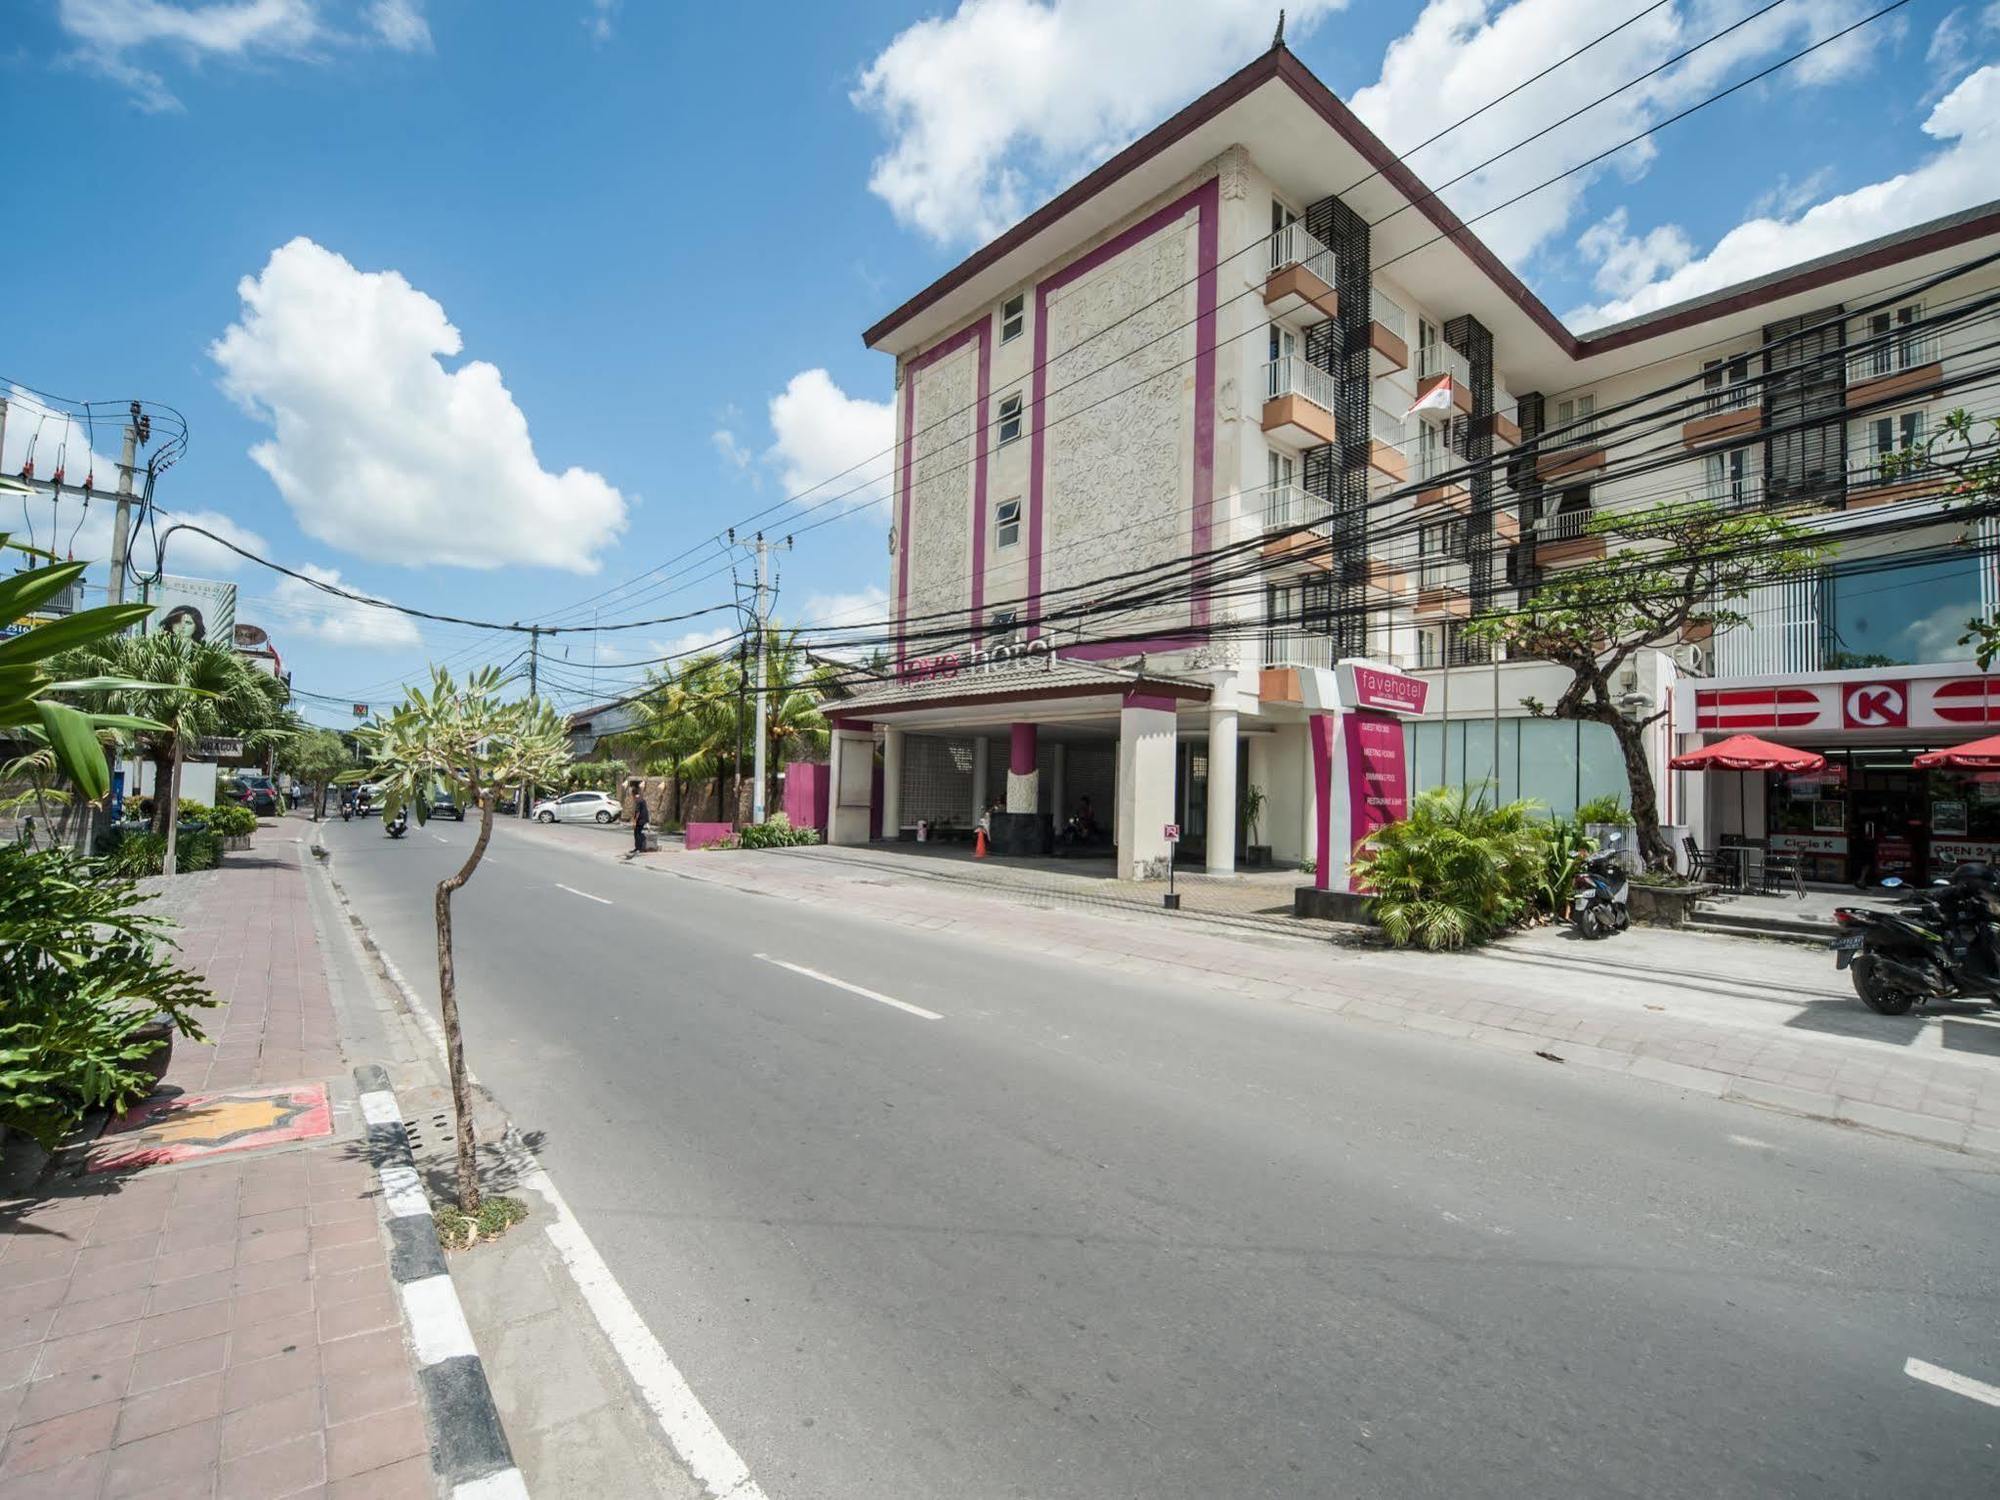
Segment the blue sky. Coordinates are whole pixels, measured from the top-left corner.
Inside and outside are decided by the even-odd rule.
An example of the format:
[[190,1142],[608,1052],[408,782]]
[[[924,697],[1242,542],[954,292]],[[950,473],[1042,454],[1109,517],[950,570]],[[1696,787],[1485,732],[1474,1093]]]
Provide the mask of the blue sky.
[[[164,508],[219,519],[273,557],[381,596],[479,618],[641,618],[729,599],[727,559],[713,546],[672,574],[629,582],[718,530],[885,446],[891,366],[860,347],[859,331],[1015,215],[1265,46],[1277,7],[1218,0],[991,0],[933,11],[893,4],[692,8],[616,0],[11,0],[0,52],[15,228],[4,263],[14,290],[0,377],[63,396],[158,399],[187,414],[191,445],[158,489]],[[1610,164],[1480,226],[1553,307],[1584,319],[1617,315],[1991,196],[2000,160],[2000,5],[1916,0],[1842,44],[1654,138],[1649,153]],[[1294,50],[1396,145],[1417,140],[1629,14],[1640,18],[1596,53],[1413,160],[1436,181],[1758,8],[1747,1],[1293,2]],[[427,659],[506,660],[519,644],[449,626],[403,626],[239,564],[240,617],[267,626],[302,689],[378,703]],[[1858,0],[1786,0],[1777,10],[1454,193],[1473,212],[1878,7]],[[782,559],[781,615],[880,617],[884,526],[862,494]],[[602,643],[607,663],[683,648],[709,621],[638,629]],[[571,702],[590,693],[589,647],[574,643],[550,679]],[[6,441],[10,468],[36,423],[17,403]],[[170,571],[217,572],[214,550],[169,556]],[[628,687],[638,670],[605,666],[594,681],[605,697]],[[79,551],[103,534],[99,506],[80,522]]]

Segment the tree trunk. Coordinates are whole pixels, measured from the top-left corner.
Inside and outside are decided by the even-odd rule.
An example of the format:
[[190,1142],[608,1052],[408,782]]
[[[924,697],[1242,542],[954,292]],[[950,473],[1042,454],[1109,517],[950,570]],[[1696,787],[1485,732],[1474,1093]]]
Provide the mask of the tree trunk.
[[181,749],[179,738],[175,738],[171,752],[166,794],[163,799],[156,798],[156,802],[163,801],[166,810],[165,843],[162,874],[169,877],[177,874],[178,807],[180,783]]
[[[172,755],[155,750],[149,758],[154,769],[153,786],[153,798],[154,806],[150,831],[163,834],[167,831],[168,824],[165,813],[166,805],[165,792],[168,780]],[[176,740],[174,748],[179,748]]]
[[434,902],[437,945],[441,1020],[446,1039],[447,1061],[456,1120],[456,1172],[459,1209],[466,1214],[476,1213],[480,1205],[476,1160],[476,1139],[455,987],[451,909],[451,895],[467,883],[489,844],[493,818],[493,793],[479,794],[475,778],[470,788],[481,809],[479,834],[464,865],[437,885]]
[[1644,726],[1613,713],[1610,723],[1622,753],[1627,777],[1631,812],[1636,827],[1641,857],[1649,870],[1672,869],[1674,853],[1662,833],[1657,813],[1656,787],[1646,755],[1643,738]]

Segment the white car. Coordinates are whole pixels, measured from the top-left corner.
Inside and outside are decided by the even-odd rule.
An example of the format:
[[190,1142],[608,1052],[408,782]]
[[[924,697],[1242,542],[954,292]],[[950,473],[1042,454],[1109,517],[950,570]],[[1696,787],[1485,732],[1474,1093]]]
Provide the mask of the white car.
[[624,816],[620,803],[607,793],[600,791],[577,791],[560,797],[538,801],[532,808],[532,817],[543,823],[590,821],[608,825]]

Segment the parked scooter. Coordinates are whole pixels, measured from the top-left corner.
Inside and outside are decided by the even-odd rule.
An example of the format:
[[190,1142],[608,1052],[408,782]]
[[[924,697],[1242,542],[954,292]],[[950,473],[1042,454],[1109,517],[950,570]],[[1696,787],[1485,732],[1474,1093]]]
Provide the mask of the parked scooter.
[[391,839],[400,839],[407,832],[408,826],[407,810],[399,809],[394,817],[387,822],[385,830]]
[[1623,835],[1612,833],[1606,848],[1588,857],[1575,880],[1572,902],[1572,922],[1579,936],[1588,939],[1601,938],[1629,927],[1629,880],[1623,865],[1620,847]]
[[[1832,942],[1837,969],[1848,971],[1859,999],[1870,1009],[1882,1015],[1904,1015],[1916,1005],[1939,999],[2000,999],[2000,880],[1984,863],[1970,862],[1959,865],[1949,880],[1936,881],[1928,891],[1912,893],[1900,910],[1841,907],[1833,915],[1843,934]],[[1884,882],[1885,890],[1900,891],[1900,882]]]

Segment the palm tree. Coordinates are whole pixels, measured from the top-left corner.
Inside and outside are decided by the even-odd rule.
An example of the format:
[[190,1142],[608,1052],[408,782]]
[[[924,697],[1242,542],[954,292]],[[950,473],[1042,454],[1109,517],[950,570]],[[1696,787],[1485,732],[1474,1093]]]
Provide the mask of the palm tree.
[[384,791],[383,817],[392,820],[406,807],[420,824],[428,820],[432,789],[441,784],[463,805],[479,807],[479,831],[465,864],[436,885],[434,901],[441,1015],[457,1124],[457,1185],[460,1210],[471,1215],[479,1209],[472,1112],[456,992],[451,903],[453,894],[467,884],[483,858],[491,838],[497,789],[506,785],[560,785],[571,761],[564,721],[548,704],[535,700],[497,701],[504,678],[496,668],[483,669],[459,685],[444,668],[432,667],[430,693],[417,686],[407,689],[405,703],[355,732],[371,762],[367,770],[345,773],[341,781],[378,780]]
[[164,874],[176,871],[180,768],[190,749],[208,736],[241,737],[248,747],[267,747],[286,737],[284,705],[290,693],[283,683],[249,666],[230,646],[158,632],[142,636],[118,636],[82,645],[56,662],[71,676],[111,683],[108,687],[76,682],[77,695],[93,708],[127,715],[143,712],[157,723],[137,732],[141,752],[155,765],[155,827],[165,832]]
[[822,710],[834,673],[825,663],[815,663],[800,642],[798,630],[768,629],[765,646],[765,692],[767,696],[767,806],[775,798],[777,770],[786,758],[826,752],[830,739],[829,726]]

